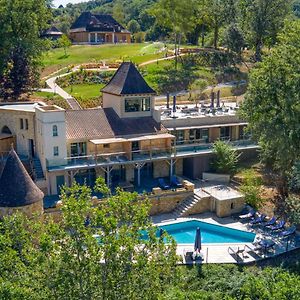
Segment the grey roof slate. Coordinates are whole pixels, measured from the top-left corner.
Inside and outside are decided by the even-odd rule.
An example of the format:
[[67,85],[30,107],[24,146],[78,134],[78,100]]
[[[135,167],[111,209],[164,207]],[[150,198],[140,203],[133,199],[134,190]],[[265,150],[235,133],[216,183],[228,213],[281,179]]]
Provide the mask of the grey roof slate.
[[29,205],[42,200],[44,196],[43,192],[37,187],[29,175],[21,161],[13,148],[9,154],[3,169],[0,179],[0,207],[20,207],[24,206]]
[[114,133],[108,121],[105,113],[103,109],[98,108],[96,109],[74,110],[70,110],[66,111],[66,133],[67,139],[84,139],[109,138],[114,137]]
[[93,14],[90,12],[83,12],[75,21],[71,26],[71,30],[82,28],[85,28],[85,30],[91,32],[95,31],[112,32],[129,32],[110,15],[104,14]]
[[136,68],[134,64],[130,62],[125,62],[121,64],[121,65],[114,75],[110,81],[102,90],[102,92],[108,93],[116,95],[126,95],[147,94],[156,94],[156,92],[150,87],[142,76]]
[[79,111],[72,110],[66,111],[66,132],[67,138],[72,140],[101,139],[132,135],[153,134],[166,130],[161,124],[156,122],[152,117],[126,118],[120,118],[112,108],[99,108],[95,109],[77,110]]

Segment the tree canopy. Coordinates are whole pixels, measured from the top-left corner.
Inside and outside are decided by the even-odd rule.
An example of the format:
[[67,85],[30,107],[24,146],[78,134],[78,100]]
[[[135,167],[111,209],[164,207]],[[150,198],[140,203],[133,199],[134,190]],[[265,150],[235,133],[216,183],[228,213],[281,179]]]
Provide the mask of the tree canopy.
[[281,176],[285,186],[287,183],[288,173],[297,160],[300,158],[300,129],[299,125],[300,115],[300,97],[299,93],[300,79],[300,71],[299,67],[300,63],[300,21],[287,22],[278,38],[279,42],[277,46],[273,48],[269,56],[265,57],[262,63],[258,64],[252,71],[250,75],[250,81],[247,94],[246,99],[242,107],[242,115],[249,123],[249,127],[254,139],[258,141],[262,149],[261,152],[262,158],[273,166]]
[[40,57],[47,44],[44,40],[40,39],[41,32],[48,27],[48,22],[51,16],[45,0],[29,0],[25,1],[17,0],[0,0],[0,91],[0,96],[7,98],[18,98],[22,93],[27,91],[38,85]]

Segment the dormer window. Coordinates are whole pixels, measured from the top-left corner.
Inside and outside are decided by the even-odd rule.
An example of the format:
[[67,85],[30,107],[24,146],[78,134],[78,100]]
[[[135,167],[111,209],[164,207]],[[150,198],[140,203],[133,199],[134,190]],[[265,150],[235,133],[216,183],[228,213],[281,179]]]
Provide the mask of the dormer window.
[[58,129],[57,125],[53,125],[52,129],[53,137],[57,137],[58,135]]
[[141,97],[139,98],[126,98],[125,101],[125,112],[141,112],[150,111],[151,107],[150,101],[150,97]]

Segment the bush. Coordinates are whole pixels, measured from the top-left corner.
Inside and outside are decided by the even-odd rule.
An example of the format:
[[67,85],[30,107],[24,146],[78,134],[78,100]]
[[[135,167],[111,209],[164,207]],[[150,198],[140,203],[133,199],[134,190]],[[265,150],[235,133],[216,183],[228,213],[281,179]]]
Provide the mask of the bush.
[[212,163],[213,169],[218,173],[228,174],[232,175],[236,172],[238,160],[239,160],[240,154],[238,154],[236,150],[232,148],[232,147],[229,143],[218,140],[214,143],[213,148],[213,153],[216,157]]
[[260,195],[261,194],[262,180],[261,178],[256,175],[254,170],[250,169],[243,172],[242,176],[243,178],[243,182],[240,188],[241,192],[245,195],[245,199],[246,203],[253,207],[257,209],[258,208],[262,205],[263,201]]
[[289,222],[299,225],[300,223],[300,198],[296,196],[290,196],[285,200],[286,206],[286,214],[288,218]]
[[291,191],[296,192],[300,192],[300,162],[297,162],[292,168],[289,178],[289,187]]

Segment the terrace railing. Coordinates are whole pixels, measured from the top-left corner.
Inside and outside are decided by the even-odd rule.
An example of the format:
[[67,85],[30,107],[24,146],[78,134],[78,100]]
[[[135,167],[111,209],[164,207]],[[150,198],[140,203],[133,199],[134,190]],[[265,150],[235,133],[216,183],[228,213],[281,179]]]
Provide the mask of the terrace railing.
[[[157,148],[146,150],[137,150],[127,153],[128,152],[106,153],[94,154],[82,156],[74,157],[68,157],[64,159],[47,160],[47,167],[50,169],[59,167],[64,168],[68,167],[72,168],[81,167],[89,167],[114,164],[123,164],[132,162],[133,163],[139,161],[149,161],[159,159],[167,159],[178,156],[192,155],[198,153],[204,153],[212,151],[213,143],[209,143],[203,142],[205,140],[199,140],[198,143],[194,143],[196,140],[192,140],[193,143],[188,143],[186,144],[173,146],[169,148]],[[250,140],[236,140],[229,143],[235,148],[247,147],[255,144]],[[200,144],[199,141],[203,141]]]

